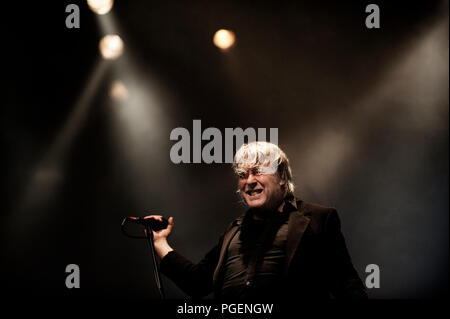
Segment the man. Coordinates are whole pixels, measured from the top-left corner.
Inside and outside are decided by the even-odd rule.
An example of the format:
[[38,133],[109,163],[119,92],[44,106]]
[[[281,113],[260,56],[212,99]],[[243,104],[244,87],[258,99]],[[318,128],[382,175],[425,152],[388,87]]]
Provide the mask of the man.
[[[242,146],[236,153],[232,166],[238,177],[238,192],[248,207],[247,212],[230,224],[219,240],[217,245],[197,264],[193,264],[170,247],[166,237],[171,233],[174,223],[172,216],[166,229],[154,233],[155,250],[161,260],[161,271],[176,283],[178,287],[194,298],[200,298],[214,292],[215,298],[224,300],[237,299],[284,299],[309,298],[313,299],[346,298],[368,298],[365,289],[353,266],[340,229],[340,220],[335,209],[305,202],[294,198],[294,186],[289,161],[284,152],[275,144],[264,142],[253,142]],[[152,215],[145,217],[161,220],[161,216]]]

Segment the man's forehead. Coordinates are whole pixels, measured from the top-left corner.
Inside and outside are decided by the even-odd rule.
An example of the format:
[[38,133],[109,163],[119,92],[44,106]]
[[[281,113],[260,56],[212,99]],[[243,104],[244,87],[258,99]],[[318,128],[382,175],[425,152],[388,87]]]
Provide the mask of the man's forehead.
[[268,162],[264,162],[266,163],[254,163],[248,164],[250,163],[245,164],[241,164],[238,166],[238,170],[241,171],[247,172],[249,171],[258,170],[258,172],[265,174],[274,174],[277,170],[277,165],[273,165],[275,164]]
[[267,167],[270,166],[270,162],[263,162],[265,163],[257,162],[243,162],[245,163],[240,163],[238,164],[238,168],[245,170],[249,170],[257,168]]

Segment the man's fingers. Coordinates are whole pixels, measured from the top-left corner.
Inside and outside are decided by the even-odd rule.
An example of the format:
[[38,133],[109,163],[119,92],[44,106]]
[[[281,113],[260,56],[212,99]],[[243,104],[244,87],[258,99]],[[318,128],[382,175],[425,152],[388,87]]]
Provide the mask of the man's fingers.
[[172,229],[174,224],[173,217],[169,217],[168,222],[167,230],[170,232]]
[[162,222],[162,220],[163,216],[159,215],[148,215],[150,216],[145,216],[144,219],[153,219],[158,220]]
[[[174,224],[173,217],[170,217],[168,220],[168,225],[166,229],[164,230],[156,231],[158,232],[153,231],[153,234],[156,235],[165,233],[166,230],[168,233],[166,236],[171,232]],[[161,215],[148,215],[150,216],[145,216],[144,219],[152,219],[157,220],[161,222],[163,221],[163,216]]]

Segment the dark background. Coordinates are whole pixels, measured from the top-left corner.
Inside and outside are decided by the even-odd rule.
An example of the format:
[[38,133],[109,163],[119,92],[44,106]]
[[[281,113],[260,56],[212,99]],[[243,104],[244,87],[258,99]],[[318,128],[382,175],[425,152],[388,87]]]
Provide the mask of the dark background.
[[[175,217],[175,228],[168,242],[195,262],[214,245],[227,224],[245,210],[235,193],[236,181],[229,164],[173,164],[169,159],[171,129],[182,126],[192,132],[192,119],[201,119],[203,129],[217,126],[223,133],[226,127],[278,128],[279,144],[290,158],[298,198],[338,208],[354,265],[364,281],[366,264],[378,264],[381,271],[381,288],[368,291],[373,299],[436,298],[448,294],[448,1],[396,2],[376,1],[381,11],[381,29],[365,28],[367,1],[331,2],[145,1],[116,1],[112,11],[102,18],[91,12],[84,1],[6,5],[2,8],[4,101],[1,110],[3,204],[2,209],[2,290],[13,296],[73,296],[158,298],[147,242],[125,238],[119,230],[123,216],[157,213]],[[103,61],[98,51],[98,40],[111,30],[118,33],[125,42],[125,54],[115,61]],[[225,53],[213,46],[212,36],[220,27],[235,31],[237,44]],[[81,266],[81,288],[69,290],[65,285],[65,266],[72,263]],[[72,2],[80,5],[81,29],[67,29],[65,6]],[[128,89],[128,100],[117,102],[107,94],[112,81],[121,79]],[[162,278],[168,298],[186,297],[168,278]]]

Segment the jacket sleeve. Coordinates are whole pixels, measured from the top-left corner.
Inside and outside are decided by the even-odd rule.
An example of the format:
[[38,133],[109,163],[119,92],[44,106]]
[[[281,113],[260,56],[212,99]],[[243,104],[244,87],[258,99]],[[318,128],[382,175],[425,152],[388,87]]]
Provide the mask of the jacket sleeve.
[[161,272],[174,282],[180,289],[193,298],[201,298],[207,295],[213,291],[213,275],[218,262],[221,247],[223,240],[223,234],[219,240],[218,244],[209,251],[199,263],[195,264],[174,250],[170,252],[162,259],[160,264]]
[[325,245],[327,252],[327,268],[329,276],[328,281],[330,286],[330,290],[334,297],[338,299],[367,299],[367,292],[359,276],[352,263],[352,261],[346,245],[344,237],[341,231],[341,226],[339,217],[336,210],[332,209],[328,215],[325,226]]
[[193,263],[174,250],[170,252],[161,260],[161,272],[172,280],[180,289],[193,298],[200,298],[205,296],[212,292],[213,286],[213,275],[218,258],[218,246],[216,246],[197,264]]

